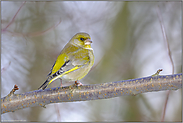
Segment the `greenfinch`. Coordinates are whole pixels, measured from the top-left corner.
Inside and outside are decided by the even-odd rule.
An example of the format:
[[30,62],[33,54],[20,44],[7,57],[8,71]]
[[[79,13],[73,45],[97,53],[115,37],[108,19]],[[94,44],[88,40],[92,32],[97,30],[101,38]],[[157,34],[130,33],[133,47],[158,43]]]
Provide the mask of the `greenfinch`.
[[91,49],[91,44],[92,42],[89,34],[85,33],[76,33],[71,39],[65,46],[57,58],[50,71],[46,80],[38,89],[43,89],[43,90],[51,83],[55,80],[59,78],[63,80],[70,81],[76,81],[74,82],[79,86],[83,84],[77,81],[81,79],[84,77],[85,77],[92,67],[94,63],[94,55],[92,47]]

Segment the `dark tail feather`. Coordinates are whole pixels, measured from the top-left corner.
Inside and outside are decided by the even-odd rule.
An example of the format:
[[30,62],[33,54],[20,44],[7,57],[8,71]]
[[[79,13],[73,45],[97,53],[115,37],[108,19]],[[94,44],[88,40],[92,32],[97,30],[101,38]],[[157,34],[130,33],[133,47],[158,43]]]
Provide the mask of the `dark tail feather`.
[[44,90],[47,86],[49,82],[48,79],[37,89],[41,90],[40,89]]

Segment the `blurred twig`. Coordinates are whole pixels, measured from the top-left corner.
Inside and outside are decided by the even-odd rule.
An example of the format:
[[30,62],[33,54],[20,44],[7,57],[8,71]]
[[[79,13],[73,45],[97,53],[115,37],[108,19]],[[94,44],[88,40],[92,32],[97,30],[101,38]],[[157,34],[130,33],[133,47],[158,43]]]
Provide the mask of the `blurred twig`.
[[60,114],[60,110],[59,109],[58,104],[55,104],[54,106],[57,113],[57,121],[60,122],[61,121],[60,117],[61,118]]
[[7,70],[7,67],[8,69],[11,63],[11,61],[9,61],[9,63],[5,65],[5,66],[1,68],[1,74],[5,71]]
[[42,35],[51,30],[57,27],[61,22],[61,20],[56,24],[55,24],[49,28],[45,30],[37,32],[30,33],[32,32],[25,34],[13,32],[9,30],[6,29],[12,24],[15,19],[15,18],[23,6],[26,2],[27,1],[23,2],[22,4],[16,13],[13,18],[7,26],[3,29],[2,30],[2,31],[6,31],[14,35],[19,36],[34,37]]
[[[170,59],[170,60],[172,67],[172,75],[174,72],[174,65],[173,60],[171,54],[171,52],[168,40],[165,29],[163,21],[159,8],[159,5],[157,8],[157,12],[160,23],[163,36],[166,46],[167,46],[168,56]],[[166,98],[163,111],[161,119],[162,123],[164,120],[166,111],[167,107],[166,109],[168,101],[170,93],[170,90],[168,90],[166,96]]]
[[45,30],[37,32],[24,34],[20,33],[13,32],[11,31],[6,31],[14,35],[19,36],[33,37],[40,36],[44,34],[57,27],[61,22],[61,20],[56,24],[55,24],[49,28]]
[[12,24],[15,19],[15,18],[23,6],[26,2],[27,1],[24,1],[14,16],[10,22],[2,31],[4,31]]

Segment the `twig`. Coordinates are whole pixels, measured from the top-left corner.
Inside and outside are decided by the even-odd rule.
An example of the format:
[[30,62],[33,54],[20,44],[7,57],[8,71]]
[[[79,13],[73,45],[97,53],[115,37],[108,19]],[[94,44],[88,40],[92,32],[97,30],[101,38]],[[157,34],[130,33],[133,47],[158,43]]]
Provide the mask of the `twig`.
[[14,85],[14,87],[8,95],[8,97],[13,96],[15,91],[19,89],[17,85]]

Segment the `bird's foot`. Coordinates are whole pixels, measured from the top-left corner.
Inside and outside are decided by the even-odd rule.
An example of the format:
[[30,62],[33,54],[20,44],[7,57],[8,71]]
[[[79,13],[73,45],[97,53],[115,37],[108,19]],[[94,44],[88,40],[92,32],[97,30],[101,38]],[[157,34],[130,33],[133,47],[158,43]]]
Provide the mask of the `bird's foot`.
[[82,86],[83,84],[81,82],[77,81],[75,81],[76,86]]

